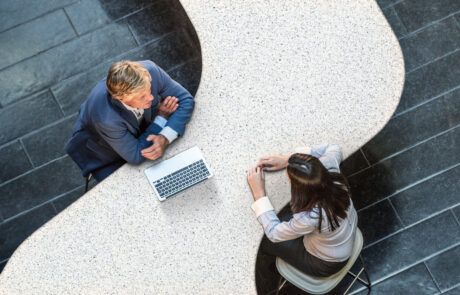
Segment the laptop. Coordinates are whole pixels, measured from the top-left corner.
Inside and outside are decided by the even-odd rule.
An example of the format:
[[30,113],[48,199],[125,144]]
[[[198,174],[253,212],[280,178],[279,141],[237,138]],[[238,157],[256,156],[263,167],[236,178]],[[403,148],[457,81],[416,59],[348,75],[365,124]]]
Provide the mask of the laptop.
[[171,158],[161,162],[145,170],[145,173],[148,179],[160,201],[163,201],[213,176],[199,148],[197,147],[193,147]]

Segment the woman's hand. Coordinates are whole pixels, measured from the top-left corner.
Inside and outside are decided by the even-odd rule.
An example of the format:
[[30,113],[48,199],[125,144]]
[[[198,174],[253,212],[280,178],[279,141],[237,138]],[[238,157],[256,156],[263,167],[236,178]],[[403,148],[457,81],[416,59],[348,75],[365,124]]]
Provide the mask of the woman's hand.
[[269,155],[271,156],[264,157],[260,159],[258,164],[256,165],[264,170],[269,171],[274,171],[283,169],[287,167],[288,165],[288,160],[290,156],[274,155]]
[[247,176],[247,179],[253,194],[254,199],[257,200],[265,196],[265,181],[263,171],[261,167],[257,166],[255,167],[250,169]]

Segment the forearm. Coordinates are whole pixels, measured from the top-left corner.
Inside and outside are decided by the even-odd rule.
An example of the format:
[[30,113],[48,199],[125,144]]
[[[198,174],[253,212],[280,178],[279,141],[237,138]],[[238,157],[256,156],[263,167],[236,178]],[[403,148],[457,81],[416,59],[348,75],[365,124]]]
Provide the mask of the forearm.
[[258,221],[260,222],[264,229],[266,235],[269,240],[275,243],[281,242],[298,238],[298,237],[302,236],[302,233],[295,231],[292,226],[293,218],[288,222],[281,222],[277,216],[274,210],[268,211],[258,217]]
[[162,85],[160,94],[162,97],[173,96],[177,98],[179,107],[169,118],[166,127],[169,127],[176,132],[177,132],[180,137],[184,131],[186,123],[190,120],[194,107],[195,102],[192,95],[181,85],[169,77],[169,75],[161,69],[159,67],[159,72]]
[[125,126],[121,125],[115,125],[102,123],[98,123],[95,128],[99,134],[111,147],[119,156],[129,163],[134,164],[139,164],[146,159],[141,154],[142,150],[152,145],[152,142],[146,140],[148,136],[152,134],[157,135],[162,130],[161,126],[154,123],[150,124],[145,131],[137,138],[127,130]]
[[139,149],[139,153],[140,155],[140,151],[152,145],[152,142],[146,140],[148,136],[152,134],[155,135],[161,134],[160,133],[167,122],[167,120],[160,116],[157,116],[154,121],[147,128],[137,139],[138,139]]
[[301,233],[295,231],[291,224],[295,221],[292,218],[290,222],[281,222],[277,216],[271,203],[267,197],[263,197],[254,202],[251,207],[256,215],[258,220],[261,224],[268,239],[273,242],[280,242],[288,240],[294,239],[302,235]]
[[182,136],[184,132],[186,125],[190,119],[194,108],[194,101],[192,96],[179,100],[179,107],[171,116],[168,121],[165,128],[169,127],[170,128],[175,131],[178,135]]

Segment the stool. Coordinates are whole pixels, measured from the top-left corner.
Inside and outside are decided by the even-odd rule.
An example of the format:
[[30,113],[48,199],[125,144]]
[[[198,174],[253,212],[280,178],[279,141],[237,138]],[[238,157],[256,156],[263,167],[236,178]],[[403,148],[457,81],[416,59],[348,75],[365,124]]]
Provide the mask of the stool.
[[[304,291],[313,294],[324,294],[330,291],[340,283],[347,273],[355,279],[353,280],[344,293],[345,295],[354,284],[357,281],[366,286],[370,291],[371,287],[371,283],[367,272],[365,268],[364,262],[360,253],[363,245],[363,239],[362,234],[357,227],[352,253],[346,265],[339,272],[328,277],[316,277],[305,274],[287,263],[277,256],[276,261],[276,266],[282,277],[276,294],[280,291],[287,281]],[[359,256],[362,267],[357,274],[352,273],[350,270]],[[364,272],[367,282],[360,278],[360,275]]]

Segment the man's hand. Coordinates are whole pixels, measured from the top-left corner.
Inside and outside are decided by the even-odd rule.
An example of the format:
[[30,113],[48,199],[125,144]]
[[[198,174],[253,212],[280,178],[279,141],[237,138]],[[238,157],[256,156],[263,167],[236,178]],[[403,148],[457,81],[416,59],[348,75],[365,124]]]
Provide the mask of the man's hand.
[[152,141],[153,145],[141,151],[141,155],[146,158],[152,160],[154,160],[162,156],[169,142],[163,135],[154,135],[152,134],[147,137],[146,141]]
[[262,168],[263,170],[270,171],[274,171],[283,169],[287,167],[288,165],[288,161],[290,156],[274,155],[273,155],[261,158],[257,166]]
[[164,117],[162,118],[168,119],[171,114],[176,111],[179,106],[178,102],[178,98],[169,96],[165,98],[167,99],[162,100],[164,101],[160,103],[158,111],[158,115]]
[[256,167],[250,169],[249,173],[248,171],[247,179],[253,194],[253,196],[256,201],[261,198],[265,196],[265,182],[263,170],[262,171],[261,167],[256,166]]

